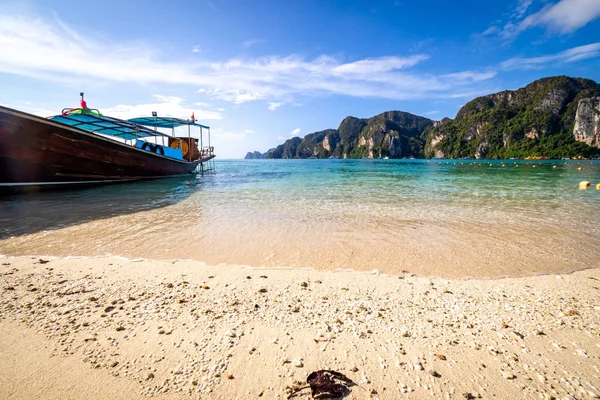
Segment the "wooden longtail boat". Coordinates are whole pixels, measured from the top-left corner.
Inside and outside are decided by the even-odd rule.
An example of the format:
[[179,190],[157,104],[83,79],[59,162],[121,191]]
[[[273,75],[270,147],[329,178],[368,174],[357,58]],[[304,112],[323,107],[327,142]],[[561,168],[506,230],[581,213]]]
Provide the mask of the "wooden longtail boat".
[[[214,148],[210,146],[210,128],[197,123],[193,117],[189,120],[153,116],[124,120],[104,116],[96,110],[87,108],[82,92],[81,108],[64,109],[61,115],[45,118],[0,106],[0,189],[14,189],[32,187],[50,187],[118,182],[167,177],[189,174],[201,171],[214,156]],[[175,136],[175,128],[187,126],[187,133]],[[208,146],[203,146],[203,130],[208,132]],[[199,128],[200,136],[192,136],[191,128]],[[171,129],[171,136],[157,129]]]

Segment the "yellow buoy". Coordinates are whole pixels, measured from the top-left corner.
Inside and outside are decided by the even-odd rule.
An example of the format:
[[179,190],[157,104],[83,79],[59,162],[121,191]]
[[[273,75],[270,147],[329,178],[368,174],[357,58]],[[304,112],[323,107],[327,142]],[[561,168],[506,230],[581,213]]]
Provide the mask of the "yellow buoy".
[[590,184],[590,182],[588,181],[583,181],[579,183],[579,188],[580,190],[587,189],[589,188]]
[[596,185],[596,190],[600,190],[600,183],[599,183],[597,184]]
[[582,167],[578,167],[578,169],[576,170],[581,171],[582,169]]
[[553,165],[553,169],[557,168],[556,167],[556,165]]

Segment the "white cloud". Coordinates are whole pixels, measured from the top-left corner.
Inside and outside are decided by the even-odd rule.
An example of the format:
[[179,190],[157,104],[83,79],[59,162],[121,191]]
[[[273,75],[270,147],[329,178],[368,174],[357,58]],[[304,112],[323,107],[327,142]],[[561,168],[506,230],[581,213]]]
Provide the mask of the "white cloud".
[[413,66],[416,64],[429,58],[427,55],[422,54],[403,58],[401,57],[385,57],[366,59],[358,61],[337,66],[332,69],[334,73],[344,73],[361,75],[387,72]]
[[525,14],[533,2],[533,0],[519,0],[516,8],[514,13],[514,17],[518,19],[522,18]]
[[539,11],[526,17],[526,18],[517,23],[510,22],[506,24],[502,32],[502,36],[506,38],[511,38],[515,37],[525,30],[535,27],[543,27],[552,33],[561,34],[569,34],[584,26],[591,21],[600,17],[600,0],[560,0],[559,2],[552,4],[546,6]]
[[194,47],[193,45],[192,52],[197,53],[201,53],[203,51],[200,45],[195,45]]
[[192,107],[186,106],[182,98],[172,96],[152,95],[157,100],[153,103],[132,105],[118,105],[101,110],[104,114],[123,119],[133,118],[143,116],[149,116],[153,111],[157,112],[159,116],[165,116],[187,119],[194,113],[195,118],[201,122],[208,120],[220,120],[224,118],[220,112],[204,110]]
[[464,71],[462,72],[443,75],[443,77],[462,82],[468,82],[466,81],[474,82],[486,80],[491,79],[498,74],[494,71],[485,71],[481,72],[475,71]]
[[473,98],[481,96],[500,91],[500,88],[496,88],[498,87],[488,90],[467,90],[460,92],[456,92],[448,96],[448,98],[453,99],[463,98],[468,99],[473,99]]
[[245,135],[246,134],[250,134],[255,133],[255,131],[251,129],[248,129],[244,130]]
[[239,141],[245,139],[247,135],[244,131],[244,133],[239,133],[233,132],[219,128],[213,128],[215,129],[211,129],[211,137],[214,137],[222,141]]
[[261,40],[255,39],[251,39],[243,42],[242,43],[242,47],[245,49],[247,49],[253,46],[262,42]]
[[542,68],[551,63],[553,64],[562,63],[569,63],[592,58],[600,57],[600,42],[599,42],[581,46],[575,47],[555,54],[529,58],[522,58],[520,57],[512,58],[501,63],[500,67],[505,70],[520,69],[529,69]]
[[268,96],[259,92],[255,92],[242,89],[231,89],[216,88],[206,92],[213,97],[222,100],[234,103],[235,104],[241,104],[247,102],[264,99]]
[[122,40],[96,39],[79,34],[60,21],[0,14],[0,72],[22,75],[52,81],[69,81],[77,78],[108,82],[196,85],[199,93],[236,104],[254,101],[265,101],[271,111],[286,103],[295,103],[295,97],[329,94],[402,100],[429,98],[448,98],[471,88],[473,82],[481,82],[494,76],[493,72],[458,71],[452,74],[439,75],[420,73],[410,69],[429,58],[425,53],[403,57],[391,56],[372,58],[347,62],[325,55],[310,60],[294,55],[215,61],[188,59],[164,61],[160,52],[147,43],[128,43]]
[[294,137],[299,136],[299,135],[301,132],[301,128],[297,128],[293,130],[286,136],[279,136],[278,135],[277,140],[287,140]]
[[32,114],[44,117],[52,116],[58,114],[57,110],[50,110],[36,107],[32,106],[30,102],[23,101],[16,104],[6,104],[0,103],[0,106],[16,109]]
[[434,115],[439,113],[439,111],[427,111],[429,112],[425,112],[424,115]]
[[499,28],[495,26],[491,26],[483,32],[481,34],[482,36],[486,36],[491,35],[499,31]]
[[0,71],[10,73],[50,79],[55,77],[76,76],[96,77],[121,82],[156,82],[175,83],[192,82],[193,75],[189,69],[176,64],[155,61],[156,54],[146,46],[127,46],[110,43],[106,44],[79,36],[60,22],[51,25],[40,19],[0,15],[0,44],[2,48],[0,55]]
[[283,103],[275,102],[269,102],[268,105],[268,110],[273,111],[280,107],[282,104]]

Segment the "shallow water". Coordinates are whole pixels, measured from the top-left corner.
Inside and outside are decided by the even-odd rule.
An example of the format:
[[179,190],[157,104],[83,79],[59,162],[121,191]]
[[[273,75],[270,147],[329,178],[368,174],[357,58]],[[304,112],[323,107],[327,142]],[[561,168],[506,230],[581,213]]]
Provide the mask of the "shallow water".
[[[600,191],[594,189],[600,181],[600,161],[570,161],[390,160],[226,160],[216,162],[216,172],[192,177],[115,185],[82,190],[5,197],[0,200],[0,254],[15,255],[99,256],[107,254],[160,259],[193,259],[207,262],[262,266],[312,267],[324,269],[344,268],[397,273],[408,271],[418,274],[452,277],[482,277],[563,272],[575,269],[600,266]],[[593,183],[590,190],[577,190],[582,179]]]

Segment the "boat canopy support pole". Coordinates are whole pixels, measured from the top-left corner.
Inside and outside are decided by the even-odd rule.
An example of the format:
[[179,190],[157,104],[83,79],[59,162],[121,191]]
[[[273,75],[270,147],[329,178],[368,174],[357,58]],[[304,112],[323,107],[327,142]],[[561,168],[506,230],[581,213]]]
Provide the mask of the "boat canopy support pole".
[[192,160],[192,156],[191,151],[192,151],[191,138],[191,126],[188,122],[188,154],[190,162]]

